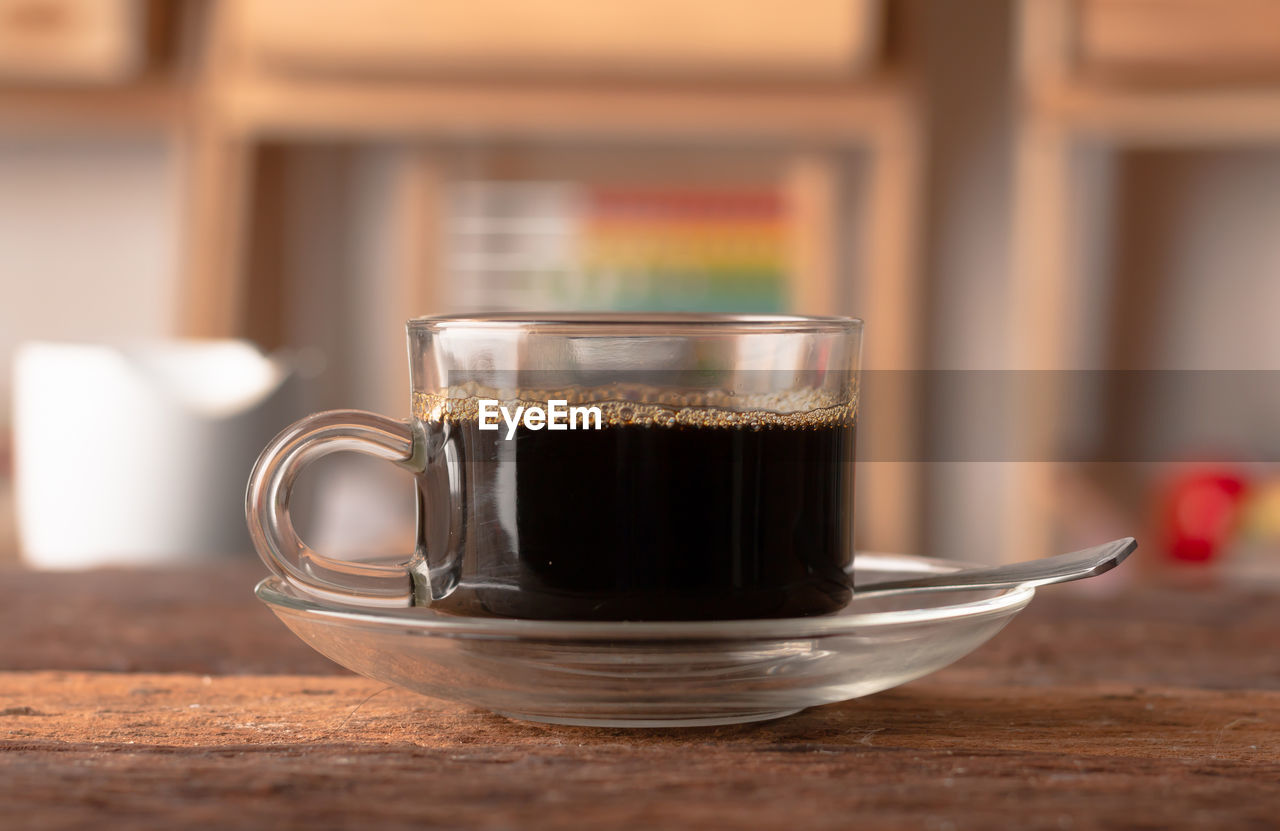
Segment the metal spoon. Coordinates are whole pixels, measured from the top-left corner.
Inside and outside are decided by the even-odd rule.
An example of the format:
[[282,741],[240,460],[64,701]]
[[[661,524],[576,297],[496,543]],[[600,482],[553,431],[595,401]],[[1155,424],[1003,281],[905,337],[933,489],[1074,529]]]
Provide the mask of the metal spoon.
[[855,598],[922,591],[1001,589],[1019,586],[1035,586],[1084,579],[1109,571],[1125,559],[1138,546],[1134,538],[1127,537],[1086,549],[1056,556],[994,567],[969,569],[902,580],[890,581],[855,587]]

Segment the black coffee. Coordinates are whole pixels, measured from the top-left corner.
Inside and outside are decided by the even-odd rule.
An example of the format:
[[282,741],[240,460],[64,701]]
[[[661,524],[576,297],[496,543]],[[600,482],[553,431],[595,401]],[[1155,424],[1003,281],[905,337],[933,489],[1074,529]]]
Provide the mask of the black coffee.
[[429,546],[451,546],[462,555],[462,586],[434,606],[464,614],[550,619],[647,620],[760,618],[819,614],[840,609],[850,598],[854,423],[849,414],[701,414],[694,424],[681,423],[665,410],[658,419],[632,420],[631,409],[613,410],[599,429],[535,430],[522,426],[482,431],[473,407],[457,407],[461,414],[427,422],[427,430],[441,446],[451,446],[453,483],[430,471],[419,480],[420,509],[447,503],[446,486],[461,500],[462,527],[447,532],[447,516],[424,515],[419,534],[430,560],[439,559]]

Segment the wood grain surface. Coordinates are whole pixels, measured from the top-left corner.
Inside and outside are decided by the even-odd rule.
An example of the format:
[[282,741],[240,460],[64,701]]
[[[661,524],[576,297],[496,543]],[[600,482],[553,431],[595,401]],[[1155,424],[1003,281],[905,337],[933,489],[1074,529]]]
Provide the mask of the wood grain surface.
[[1273,596],[1221,590],[1127,589],[1106,597],[1047,590],[993,642],[949,669],[892,691],[763,724],[642,731],[559,727],[516,722],[352,676],[298,643],[250,594],[256,568],[237,564],[219,570],[54,574],[0,571],[0,825],[6,828],[403,828],[1043,828],[1275,828],[1280,802],[1280,611]]

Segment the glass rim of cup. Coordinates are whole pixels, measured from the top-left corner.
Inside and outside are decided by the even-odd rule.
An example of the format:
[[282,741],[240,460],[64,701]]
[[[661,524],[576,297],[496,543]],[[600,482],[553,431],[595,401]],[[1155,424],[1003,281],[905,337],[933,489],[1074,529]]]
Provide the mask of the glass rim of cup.
[[851,334],[859,332],[864,325],[862,320],[854,317],[666,312],[643,313],[631,312],[496,312],[424,316],[412,318],[406,324],[410,330],[433,330],[473,328],[530,329],[548,332],[616,334],[628,330],[668,335],[678,331],[701,333],[744,333],[748,334],[791,333]]

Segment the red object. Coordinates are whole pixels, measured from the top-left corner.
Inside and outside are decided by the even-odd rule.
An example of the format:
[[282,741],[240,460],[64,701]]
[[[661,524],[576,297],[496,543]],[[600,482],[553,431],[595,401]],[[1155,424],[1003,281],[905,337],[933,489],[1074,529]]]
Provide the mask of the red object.
[[1167,492],[1163,520],[1168,536],[1168,552],[1173,559],[1191,562],[1204,562],[1214,559],[1231,540],[1239,518],[1240,509],[1246,490],[1246,480],[1230,470],[1202,469],[1185,473],[1174,480]]

